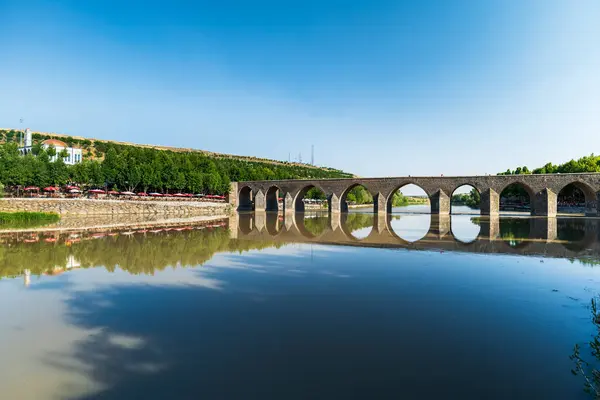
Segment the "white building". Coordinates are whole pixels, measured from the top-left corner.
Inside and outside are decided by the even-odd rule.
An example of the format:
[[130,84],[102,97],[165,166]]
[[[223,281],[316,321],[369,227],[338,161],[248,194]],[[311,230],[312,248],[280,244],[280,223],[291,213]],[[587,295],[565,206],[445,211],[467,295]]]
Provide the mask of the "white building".
[[[43,141],[41,145],[46,150],[52,146],[56,151],[56,155],[50,157],[50,161],[56,161],[63,150],[66,150],[67,156],[63,159],[66,164],[71,165],[79,163],[82,161],[82,151],[81,149],[69,147],[65,142],[57,139],[48,139]],[[20,148],[20,152],[24,155],[32,152],[32,135],[31,131],[28,127],[25,131],[25,141],[24,146]]]

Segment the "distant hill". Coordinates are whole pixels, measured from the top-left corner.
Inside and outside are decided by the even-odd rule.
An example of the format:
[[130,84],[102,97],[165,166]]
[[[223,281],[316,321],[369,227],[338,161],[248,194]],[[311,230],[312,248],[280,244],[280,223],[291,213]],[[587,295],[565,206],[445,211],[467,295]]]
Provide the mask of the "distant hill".
[[[256,157],[219,153],[203,150],[191,148],[185,148],[147,144],[140,144],[128,142],[89,138],[79,136],[50,132],[46,132],[32,131],[33,140],[34,144],[47,139],[58,139],[66,143],[71,147],[82,148],[84,159],[98,160],[102,160],[106,151],[106,144],[110,144],[122,146],[130,146],[182,153],[197,152],[210,157],[239,160],[250,162],[257,162],[277,165],[292,166],[317,169],[330,172],[335,172],[346,177],[351,177],[354,175],[333,168],[316,166],[310,164],[282,161]],[[0,143],[13,142],[17,141],[22,131],[8,128],[0,128]]]

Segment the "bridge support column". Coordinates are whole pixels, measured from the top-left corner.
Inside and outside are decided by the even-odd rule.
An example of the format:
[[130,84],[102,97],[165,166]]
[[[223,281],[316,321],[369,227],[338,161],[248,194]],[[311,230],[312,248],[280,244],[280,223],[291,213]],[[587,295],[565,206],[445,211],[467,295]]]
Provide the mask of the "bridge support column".
[[256,194],[254,198],[254,209],[259,212],[261,211],[265,211],[266,209],[266,203],[265,194],[261,191],[263,190],[259,190]]
[[450,214],[440,214],[436,215],[432,215],[430,225],[429,231],[427,236],[432,236],[436,238],[436,239],[440,239],[446,235],[450,230]]
[[497,240],[500,236],[500,219],[498,214],[493,214],[488,217],[480,217],[480,237],[484,240],[493,241]]
[[295,212],[294,205],[293,196],[288,192],[284,195],[283,208],[284,213],[286,213],[291,212],[291,213]]
[[432,195],[430,196],[431,214],[450,215],[450,199],[448,195],[444,191],[440,189]]
[[535,198],[531,200],[532,205],[531,210],[532,208],[531,214],[536,216],[540,216],[555,217],[557,213],[557,194],[553,192],[550,189],[546,188],[535,194]]
[[487,215],[491,216],[499,214],[499,194],[491,188],[484,190],[480,195],[480,215]]
[[[591,216],[600,216],[600,191],[596,193],[596,200],[594,205],[593,203],[590,207],[589,214]],[[586,209],[586,216],[588,212]],[[594,208],[595,206],[595,210]]]
[[382,193],[378,192],[374,197],[373,195],[374,207],[374,212],[379,215],[387,215],[388,212],[386,198]]
[[532,218],[531,237],[535,239],[539,239],[547,241],[553,241],[557,239],[557,219],[555,217],[551,217],[547,218]]
[[334,193],[327,195],[328,205],[328,209],[330,213],[334,213],[347,212],[348,210],[347,204],[346,201],[342,202],[340,196],[338,196]]

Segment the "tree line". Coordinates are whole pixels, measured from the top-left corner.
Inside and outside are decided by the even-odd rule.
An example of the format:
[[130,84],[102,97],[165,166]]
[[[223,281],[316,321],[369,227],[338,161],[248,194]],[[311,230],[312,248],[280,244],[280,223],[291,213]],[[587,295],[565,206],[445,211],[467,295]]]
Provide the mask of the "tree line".
[[108,188],[116,190],[169,192],[182,191],[193,193],[222,194],[229,192],[230,181],[318,178],[334,178],[347,177],[352,175],[337,170],[298,166],[294,164],[278,164],[229,158],[221,158],[208,156],[200,152],[177,152],[108,143],[103,143],[103,158],[95,160],[87,158],[75,165],[68,165],[63,161],[67,154],[59,154],[57,161],[50,161],[57,151],[52,147],[45,149],[38,143],[34,145],[31,154],[21,155],[15,141],[0,145],[0,182],[5,186],[59,186],[72,183],[90,187]]

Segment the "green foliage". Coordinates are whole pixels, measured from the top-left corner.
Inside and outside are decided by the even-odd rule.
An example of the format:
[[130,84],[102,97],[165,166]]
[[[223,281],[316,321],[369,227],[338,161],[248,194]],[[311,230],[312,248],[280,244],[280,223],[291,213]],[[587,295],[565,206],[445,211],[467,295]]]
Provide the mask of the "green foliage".
[[407,197],[403,195],[400,191],[396,191],[393,196],[392,201],[392,206],[395,207],[400,207],[405,206],[409,204],[409,201]]
[[456,194],[452,196],[452,202],[456,204],[461,204],[477,210],[480,206],[480,195],[477,190],[473,188],[468,194]]
[[[34,147],[34,155],[21,156],[16,143],[8,143],[0,146],[0,182],[8,186],[31,185],[42,187],[50,185],[63,185],[71,182],[90,187],[117,187],[133,191],[138,190],[164,192],[171,191],[185,191],[195,193],[221,194],[228,192],[231,181],[261,180],[272,179],[335,178],[350,176],[341,171],[280,164],[273,164],[229,158],[217,158],[198,152],[176,152],[107,143],[95,142],[96,150],[101,150],[105,158],[101,161],[87,159],[73,166],[65,165],[62,159],[66,154],[61,154],[56,162],[49,161],[57,152],[52,146],[45,150],[38,145]],[[315,190],[309,195],[325,197]]]
[[507,175],[530,174],[530,173],[537,174],[573,173],[600,172],[600,156],[597,156],[592,153],[591,155],[582,157],[576,160],[571,160],[565,163],[559,165],[555,165],[551,163],[547,163],[543,167],[537,168],[530,172],[527,167],[519,167],[513,171],[509,169],[505,172],[497,174],[499,175]]
[[359,205],[364,204],[373,204],[373,198],[371,194],[362,186],[356,186],[349,191],[345,200],[351,204],[355,204]]
[[55,213],[37,212],[0,212],[0,229],[17,228],[27,228],[46,224],[56,222],[60,219],[59,215]]

